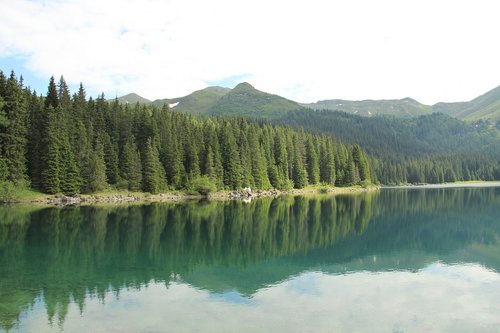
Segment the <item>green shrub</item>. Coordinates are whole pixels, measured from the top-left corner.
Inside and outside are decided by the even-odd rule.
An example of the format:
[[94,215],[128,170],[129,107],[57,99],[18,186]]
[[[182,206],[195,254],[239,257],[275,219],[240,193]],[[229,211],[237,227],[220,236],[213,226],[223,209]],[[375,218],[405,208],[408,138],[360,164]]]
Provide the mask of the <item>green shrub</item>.
[[217,191],[217,187],[214,181],[214,180],[207,176],[201,176],[191,180],[188,186],[188,191],[191,193],[198,193],[205,196],[212,192],[213,192]]

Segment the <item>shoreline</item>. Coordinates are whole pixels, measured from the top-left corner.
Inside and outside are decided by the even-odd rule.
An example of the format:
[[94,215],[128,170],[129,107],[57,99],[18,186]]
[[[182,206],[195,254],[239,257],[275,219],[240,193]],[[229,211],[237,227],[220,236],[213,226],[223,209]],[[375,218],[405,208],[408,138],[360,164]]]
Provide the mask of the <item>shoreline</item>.
[[436,189],[445,188],[470,188],[493,187],[500,187],[500,181],[462,181],[458,182],[449,183],[433,184],[416,184],[394,185],[386,185],[380,186],[380,189]]
[[282,190],[252,190],[248,188],[230,191],[218,191],[207,195],[193,194],[178,191],[155,194],[151,194],[143,192],[127,192],[125,191],[107,192],[92,194],[80,194],[73,196],[66,196],[61,194],[49,195],[41,193],[32,196],[22,197],[0,202],[0,204],[13,204],[54,206],[75,205],[124,204],[140,204],[158,202],[177,202],[193,200],[203,200],[203,199],[220,201],[225,200],[236,200],[249,201],[263,197],[275,197],[285,195],[305,195],[328,194],[334,195],[343,194],[354,194],[378,191],[381,187],[377,185],[371,185],[367,187],[356,186],[346,187],[307,187],[302,189]]

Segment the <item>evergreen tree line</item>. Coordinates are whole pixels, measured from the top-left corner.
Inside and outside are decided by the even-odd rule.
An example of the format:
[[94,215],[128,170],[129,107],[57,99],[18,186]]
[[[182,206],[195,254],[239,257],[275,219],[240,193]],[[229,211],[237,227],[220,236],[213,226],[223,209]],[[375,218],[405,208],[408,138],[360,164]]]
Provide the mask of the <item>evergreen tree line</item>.
[[384,184],[425,183],[438,183],[473,180],[500,180],[500,132],[491,122],[483,121],[470,124],[443,114],[433,114],[410,119],[401,119],[393,117],[362,117],[336,111],[308,111],[293,111],[276,123],[312,130],[316,132],[332,135],[349,144],[358,144],[365,148],[369,156],[372,169],[372,180]]
[[500,180],[500,165],[499,161],[493,158],[479,154],[434,154],[418,158],[407,158],[401,157],[397,159],[393,157],[379,158],[372,158],[369,164],[373,167],[374,181],[384,184],[393,185],[408,183],[418,184],[429,183],[436,184],[460,181],[487,180]]
[[102,94],[97,99],[87,98],[84,87],[80,85],[78,92],[71,95],[63,76],[57,84],[51,77],[46,96],[39,96],[23,85],[22,77],[18,80],[13,71],[8,79],[0,70],[0,181],[18,185],[26,184],[45,193],[63,193],[68,195],[98,192],[109,187],[154,193],[174,189],[197,189],[205,192],[218,189],[237,189],[247,186],[259,189],[284,189],[322,183],[340,186],[371,182],[370,168],[366,155],[359,145],[347,146],[329,136],[308,133],[303,130],[293,130],[286,127],[248,121],[241,118],[200,118],[171,111],[167,104],[162,108],[137,104],[133,106],[107,101]]

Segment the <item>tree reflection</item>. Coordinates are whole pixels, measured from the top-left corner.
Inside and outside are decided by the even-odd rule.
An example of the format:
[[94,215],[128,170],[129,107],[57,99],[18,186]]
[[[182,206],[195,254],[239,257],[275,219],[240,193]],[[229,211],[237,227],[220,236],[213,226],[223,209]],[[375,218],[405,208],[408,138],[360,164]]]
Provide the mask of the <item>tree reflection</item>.
[[[216,280],[221,280],[246,267],[252,266],[255,274],[231,282],[234,288],[252,291],[262,283],[272,283],[288,276],[289,270],[278,271],[269,281],[261,281],[269,268],[266,264],[271,258],[287,258],[298,272],[313,266],[341,262],[372,254],[416,249],[430,253],[445,253],[472,243],[496,244],[500,233],[498,220],[500,203],[499,189],[469,189],[402,191],[394,190],[362,195],[264,198],[247,203],[237,201],[166,203],[137,206],[38,208],[0,206],[0,326],[7,330],[15,326],[21,313],[28,310],[39,300],[44,301],[49,321],[62,325],[70,304],[74,302],[84,312],[86,297],[97,297],[102,300],[111,291],[118,297],[123,288],[141,288],[151,281],[162,281],[167,285],[178,278],[187,279],[198,287],[211,289],[210,282],[195,278],[195,271],[203,267],[213,268]],[[480,213],[483,217],[475,221],[473,216]]]

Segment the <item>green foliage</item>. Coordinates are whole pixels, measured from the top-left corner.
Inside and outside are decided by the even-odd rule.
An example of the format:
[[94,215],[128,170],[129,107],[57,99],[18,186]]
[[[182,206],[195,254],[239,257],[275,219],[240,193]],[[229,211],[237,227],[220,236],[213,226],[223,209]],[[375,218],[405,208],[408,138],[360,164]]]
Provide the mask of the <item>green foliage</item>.
[[191,180],[190,181],[187,186],[188,191],[201,194],[202,195],[206,196],[209,194],[217,191],[217,187],[213,179],[208,176],[204,175],[206,176],[199,176]]
[[10,76],[6,81],[2,98],[3,102],[2,108],[0,113],[2,120],[0,124],[0,156],[3,157],[8,169],[8,179],[14,183],[26,180],[26,149],[28,126],[27,93],[23,90],[13,71]]
[[90,155],[89,163],[86,167],[85,176],[86,185],[85,186],[85,192],[89,193],[98,192],[104,190],[107,186],[106,172],[106,168],[104,158],[104,152],[103,145],[97,140],[94,149]]
[[140,154],[135,144],[132,140],[128,140],[124,147],[123,154],[122,163],[121,178],[125,180],[126,188],[131,191],[140,191],[142,182],[142,168]]
[[[335,183],[341,186],[367,180],[385,184],[422,183],[441,183],[446,181],[475,180],[488,180],[499,179],[494,171],[500,169],[500,131],[488,122],[469,124],[442,114],[433,114],[411,119],[399,119],[388,117],[374,117],[370,118],[351,115],[342,112],[322,111],[299,111],[288,113],[286,117],[275,122],[309,129],[326,134],[334,135],[341,140],[354,145],[350,152],[346,152],[340,147],[334,154],[336,177]],[[329,152],[320,148],[320,181],[329,182],[324,178],[330,175]],[[370,156],[358,150],[359,146],[365,147]]]
[[10,202],[16,200],[21,197],[25,197],[26,196],[25,192],[27,192],[29,187],[29,183],[25,181],[19,181],[14,183],[14,182],[7,180],[0,180],[0,202]]
[[9,202],[15,199],[16,197],[17,189],[17,185],[15,184],[11,181],[6,180],[2,180],[1,182],[0,180],[0,202]]
[[159,159],[159,154],[151,139],[148,139],[146,148],[143,160],[143,187],[144,191],[154,194],[158,193],[166,188],[165,172],[161,163]]
[[[71,99],[67,84],[62,76],[57,86],[51,77],[46,96],[42,97],[22,88],[13,75],[8,81],[0,75],[1,109],[0,125],[1,131],[0,180],[22,181],[30,179],[33,187],[47,193],[61,193],[72,195],[81,192],[91,193],[101,191],[110,186],[131,191],[144,191],[156,193],[170,189],[187,189],[205,194],[220,189],[237,189],[248,186],[257,189],[284,189],[299,188],[322,181],[333,184],[347,174],[348,159],[352,159],[350,148],[324,135],[316,135],[279,126],[237,118],[196,117],[183,113],[174,112],[166,105],[159,109],[154,106],[137,104],[133,107],[115,101],[107,102],[102,94],[96,99],[87,100],[83,85]],[[255,104],[267,101],[275,108],[288,101],[258,91],[246,84],[236,87],[228,98],[256,99]],[[369,166],[360,147],[355,149],[357,167],[360,171],[360,177]],[[346,185],[352,183],[343,181],[337,185]]]

